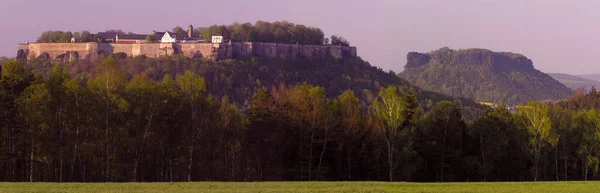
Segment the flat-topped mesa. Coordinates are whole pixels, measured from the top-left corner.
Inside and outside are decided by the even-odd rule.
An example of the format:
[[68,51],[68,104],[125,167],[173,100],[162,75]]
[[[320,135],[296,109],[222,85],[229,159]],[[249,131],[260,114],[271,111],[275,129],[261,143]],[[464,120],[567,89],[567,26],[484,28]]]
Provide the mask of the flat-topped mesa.
[[425,90],[449,95],[456,97],[468,98],[473,100],[511,105],[521,104],[535,100],[557,100],[566,98],[571,94],[571,90],[548,75],[534,68],[532,60],[520,54],[505,52],[495,52],[485,49],[469,49],[455,50],[447,48],[442,48],[428,53],[420,53],[412,52],[407,54],[407,62],[403,71],[399,76],[414,85]]
[[460,64],[473,65],[482,65],[494,68],[499,68],[508,66],[533,69],[534,68],[533,63],[530,59],[520,54],[507,52],[495,52],[485,49],[476,49],[478,48],[455,50],[446,48],[442,48],[428,53],[409,52],[407,56],[407,62],[404,69],[413,68],[417,68],[424,65],[430,64],[453,65],[460,63]]
[[221,60],[238,58],[243,57],[263,57],[272,58],[279,57],[291,59],[297,59],[330,56],[337,59],[352,58],[357,57],[357,52],[356,47],[350,46],[328,45],[307,45],[253,42],[206,43],[135,43],[131,44],[117,43],[40,43],[18,44],[17,59],[32,59],[37,58],[58,61],[71,61],[75,59],[89,59],[94,60],[100,55],[106,55],[112,53],[124,53],[128,56],[137,56],[144,55],[150,58],[155,58],[166,55],[171,55],[180,54],[187,57],[197,58],[199,57],[208,58],[214,60]]

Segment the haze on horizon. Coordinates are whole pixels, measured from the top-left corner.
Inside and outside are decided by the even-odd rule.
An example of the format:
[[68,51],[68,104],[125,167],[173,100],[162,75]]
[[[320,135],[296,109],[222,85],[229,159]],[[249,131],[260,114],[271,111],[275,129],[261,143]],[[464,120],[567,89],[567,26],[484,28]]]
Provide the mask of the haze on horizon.
[[169,30],[176,26],[187,27],[190,23],[196,27],[223,24],[263,21],[286,21],[321,28],[327,37],[335,34],[343,36],[358,48],[358,55],[372,64],[387,70],[401,72],[406,61],[406,54],[411,51],[426,52],[448,46],[453,49],[472,48],[483,48],[495,51],[519,52],[532,59],[536,68],[544,72],[558,72],[572,74],[600,73],[600,65],[596,65],[595,55],[600,52],[600,26],[600,1],[594,0],[401,0],[312,0],[292,1],[270,0],[237,0],[207,1],[181,0],[172,4],[157,0],[114,0],[92,1],[68,0],[11,0],[0,3],[0,18],[2,34],[0,38],[0,56],[15,57],[17,43],[35,41],[42,32],[50,30],[75,31],[88,30],[93,33],[113,29],[149,34],[152,30]]

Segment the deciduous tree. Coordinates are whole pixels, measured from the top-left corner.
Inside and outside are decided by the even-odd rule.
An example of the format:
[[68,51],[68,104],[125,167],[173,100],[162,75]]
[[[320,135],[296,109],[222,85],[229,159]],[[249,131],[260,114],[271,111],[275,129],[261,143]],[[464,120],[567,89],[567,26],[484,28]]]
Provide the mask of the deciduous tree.
[[549,112],[549,106],[538,102],[531,102],[526,106],[519,106],[519,115],[522,117],[521,124],[525,127],[529,134],[529,139],[530,151],[532,158],[531,160],[533,165],[533,180],[537,181],[539,173],[540,167],[541,156],[544,149],[543,148],[551,144],[555,144],[558,140],[558,137],[555,132],[552,128],[552,123],[550,119]]
[[414,122],[413,116],[417,111],[418,105],[414,106],[416,101],[410,93],[408,97],[401,94],[397,87],[391,86],[380,91],[377,99],[373,103],[372,107],[374,115],[381,125],[381,134],[387,150],[386,153],[389,171],[389,180],[393,182],[393,175],[394,171],[399,165],[399,157],[402,152],[408,152],[412,151],[410,142],[406,143],[407,148],[400,147],[398,146],[401,140],[409,141],[411,134],[413,131],[414,125],[410,125]]

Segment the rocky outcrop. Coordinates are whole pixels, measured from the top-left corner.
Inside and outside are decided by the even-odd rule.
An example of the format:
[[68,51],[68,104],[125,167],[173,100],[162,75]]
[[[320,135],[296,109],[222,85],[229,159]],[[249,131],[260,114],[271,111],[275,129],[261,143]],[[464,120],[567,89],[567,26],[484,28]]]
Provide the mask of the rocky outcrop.
[[571,90],[548,75],[534,68],[532,60],[520,54],[505,52],[495,52],[484,49],[475,49],[455,50],[447,48],[442,48],[428,53],[420,53],[412,52],[407,54],[407,62],[400,76],[415,85],[426,90],[445,94],[457,97],[469,98],[474,100],[483,102],[502,103],[511,105],[525,103],[532,100],[561,99],[566,98],[571,94]]
[[409,68],[418,67],[426,64],[430,62],[431,57],[427,54],[420,53],[416,52],[409,52],[407,56],[407,62],[405,66],[405,68]]
[[441,49],[426,53],[410,52],[407,56],[407,63],[404,68],[413,68],[420,67],[427,64],[459,65],[481,65],[496,68],[513,67],[534,69],[533,62],[528,58],[520,54],[505,52],[495,52],[485,49],[474,49],[454,50],[447,48],[441,48]]

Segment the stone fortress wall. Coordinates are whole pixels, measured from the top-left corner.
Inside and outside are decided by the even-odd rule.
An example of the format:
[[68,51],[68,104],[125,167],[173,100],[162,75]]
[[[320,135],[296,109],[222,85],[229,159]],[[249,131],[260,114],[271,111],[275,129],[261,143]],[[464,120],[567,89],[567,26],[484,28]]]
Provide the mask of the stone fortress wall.
[[18,47],[17,58],[21,59],[25,58],[29,59],[36,58],[50,58],[56,60],[68,59],[81,58],[86,58],[91,55],[97,55],[98,45],[97,43],[33,43],[31,44],[19,44]]
[[38,58],[49,59],[55,61],[71,61],[75,59],[89,59],[93,60],[102,54],[107,55],[111,53],[124,53],[128,56],[135,56],[144,55],[150,58],[156,58],[165,55],[181,54],[186,57],[199,58],[197,57],[207,58],[215,60],[223,60],[244,57],[265,57],[269,58],[280,57],[292,59],[312,58],[318,56],[331,56],[337,59],[357,57],[357,52],[356,47],[348,46],[324,45],[306,45],[254,42],[233,42],[229,43],[145,43],[129,44],[107,43],[40,43],[18,44],[17,59],[31,59]]

